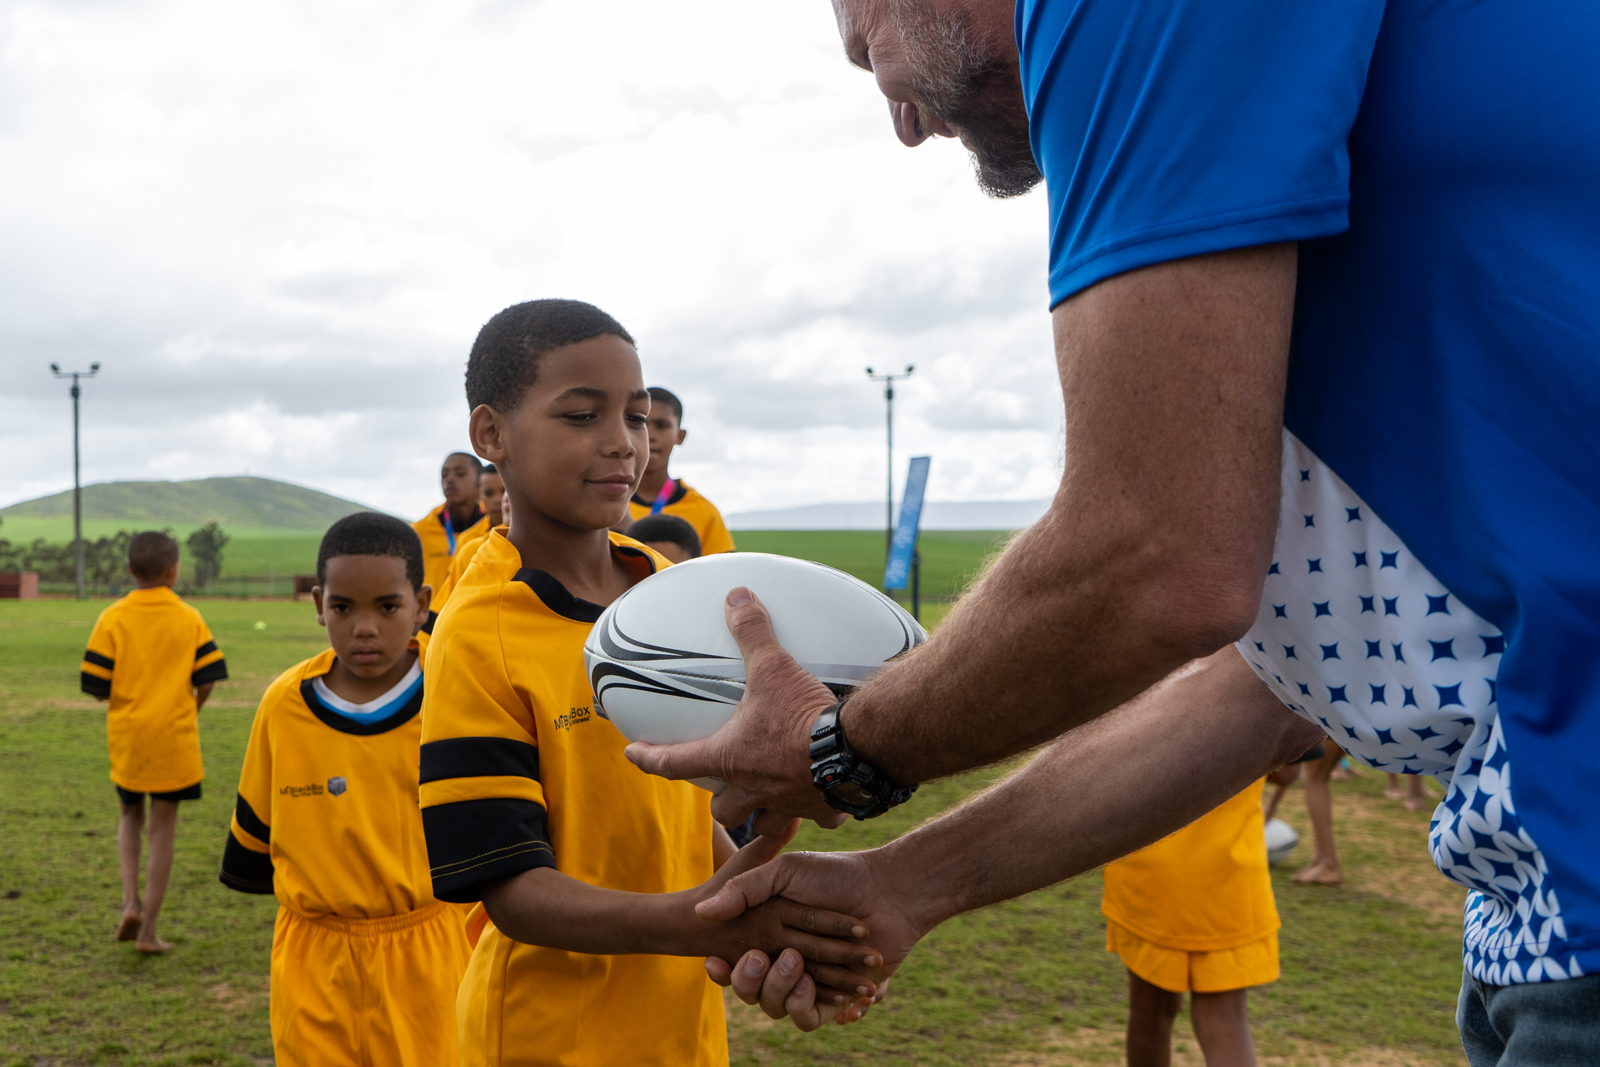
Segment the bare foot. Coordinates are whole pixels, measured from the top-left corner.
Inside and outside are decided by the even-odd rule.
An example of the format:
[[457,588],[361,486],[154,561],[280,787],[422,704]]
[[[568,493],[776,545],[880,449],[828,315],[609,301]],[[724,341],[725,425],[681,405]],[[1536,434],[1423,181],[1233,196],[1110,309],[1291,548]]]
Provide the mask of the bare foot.
[[134,943],[136,948],[139,952],[149,955],[165,954],[173,949],[173,945],[157,937],[152,943],[140,939]]
[[1403,803],[1407,810],[1413,812],[1430,812],[1436,807],[1435,801],[1425,796],[1407,796]]
[[1384,798],[1391,800],[1402,801],[1406,799],[1408,794],[1405,788],[1398,784],[1391,784],[1384,789]]
[[1313,884],[1333,886],[1343,885],[1342,869],[1322,864],[1308,865],[1291,875],[1291,881],[1298,884]]
[[116,940],[120,942],[135,940],[142,921],[142,914],[140,909],[136,906],[125,908],[116,930]]

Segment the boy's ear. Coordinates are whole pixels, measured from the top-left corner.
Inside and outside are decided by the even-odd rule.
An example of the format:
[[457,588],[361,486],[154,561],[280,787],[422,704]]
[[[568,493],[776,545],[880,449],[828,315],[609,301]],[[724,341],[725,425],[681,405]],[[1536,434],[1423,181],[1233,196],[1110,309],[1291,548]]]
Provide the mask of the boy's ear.
[[487,461],[499,465],[504,462],[508,451],[505,436],[504,416],[487,404],[479,404],[469,415],[469,437],[478,456]]
[[685,441],[687,434],[686,430],[680,428],[678,432],[676,444],[681,446]]
[[416,595],[417,607],[417,613],[412,632],[413,637],[426,622],[430,611],[433,592],[432,587],[426,583],[421,586]]
[[319,625],[326,626],[323,605],[323,592],[320,585],[314,585],[311,591],[312,596],[316,610],[317,620]]

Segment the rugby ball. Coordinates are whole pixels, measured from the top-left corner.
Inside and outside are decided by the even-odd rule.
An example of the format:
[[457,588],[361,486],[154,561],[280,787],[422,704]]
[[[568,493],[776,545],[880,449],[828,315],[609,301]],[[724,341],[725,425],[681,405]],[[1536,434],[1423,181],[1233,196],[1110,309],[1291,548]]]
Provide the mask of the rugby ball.
[[663,569],[631,588],[604,610],[588,637],[583,651],[597,711],[630,740],[666,745],[709,737],[728,721],[745,692],[745,663],[725,621],[724,600],[733,587],[751,588],[769,610],[778,642],[806,669],[841,697],[862,684],[885,664],[926,641],[927,633],[905,610],[877,590],[848,574],[821,564],[767,553],[717,553]]
[[1265,834],[1269,865],[1276,865],[1288,858],[1298,844],[1298,834],[1288,823],[1275,818],[1265,823]]

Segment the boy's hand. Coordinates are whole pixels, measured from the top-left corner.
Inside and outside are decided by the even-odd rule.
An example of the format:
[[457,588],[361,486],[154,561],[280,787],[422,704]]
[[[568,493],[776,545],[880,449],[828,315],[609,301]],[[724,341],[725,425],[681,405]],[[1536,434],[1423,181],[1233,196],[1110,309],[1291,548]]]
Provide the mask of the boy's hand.
[[[805,969],[817,985],[815,1000],[835,1011],[857,999],[874,996],[878,981],[873,972],[882,965],[882,953],[860,942],[870,931],[853,917],[775,897],[727,921],[708,920],[694,915],[692,935],[705,955],[735,961],[755,950],[767,958],[779,958],[787,949],[805,959]],[[761,836],[741,850],[693,894],[697,901],[714,896],[729,879],[766,863],[777,854],[798,829],[799,821],[793,819],[780,836]]]
[[888,979],[884,979],[871,997],[854,997],[844,1008],[833,1002],[805,972],[802,957],[792,949],[781,954],[774,966],[760,950],[752,950],[733,967],[719,957],[709,957],[705,965],[708,976],[719,985],[731,987],[736,996],[746,1004],[757,1005],[772,1019],[788,1018],[803,1032],[810,1032],[831,1021],[840,1025],[858,1021],[887,993]]

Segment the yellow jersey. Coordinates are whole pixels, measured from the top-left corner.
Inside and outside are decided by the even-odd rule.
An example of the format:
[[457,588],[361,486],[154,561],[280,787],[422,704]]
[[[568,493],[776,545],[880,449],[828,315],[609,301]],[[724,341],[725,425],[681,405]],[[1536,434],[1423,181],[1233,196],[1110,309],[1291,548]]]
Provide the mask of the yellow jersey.
[[[625,739],[594,707],[581,649],[601,606],[576,598],[546,572],[524,567],[518,551],[498,528],[486,538],[435,627],[423,717],[421,806],[436,896],[448,901],[480,900],[480,883],[545,866],[596,886],[637,893],[673,893],[702,883],[714,873],[710,795],[694,786],[644,774],[624,758]],[[597,1067],[622,1063],[653,1063],[707,1067],[728,1062],[721,991],[706,978],[701,959],[654,955],[590,955],[514,942],[488,923],[478,941],[457,1001],[463,1065]],[[641,580],[667,561],[632,540],[612,533],[612,553]]]
[[1205,952],[1237,947],[1275,932],[1280,926],[1268,870],[1261,800],[1263,784],[1258,782],[1188,826],[1139,851],[1108,864],[1104,870],[1103,914],[1138,936],[1169,948],[1192,952]]
[[[441,586],[434,588],[428,618],[419,631],[417,637],[424,660],[439,613],[449,598],[451,592],[460,580],[489,533],[489,528],[485,525],[472,527],[482,532],[469,537],[464,535],[458,542],[456,553],[451,559],[449,570]],[[505,531],[509,528],[503,524],[495,529]]]
[[317,682],[333,668],[336,654],[330,649],[287,670],[268,687],[257,710],[241,772],[235,811],[225,847],[221,881],[243,892],[274,893],[285,908],[305,918],[377,919],[415,911],[434,904],[418,802],[423,676],[416,668],[375,708],[356,716]]
[[[709,500],[680,479],[661,512],[678,516],[694,527],[701,541],[702,555],[735,551],[735,543],[718,510]],[[635,521],[650,514],[654,502],[635,496],[629,502],[630,518]]]
[[166,586],[133,590],[106,608],[96,620],[80,668],[80,689],[92,696],[109,699],[107,730],[112,782],[127,790],[146,793],[173,792],[202,782],[204,773],[199,740],[195,688],[227,678],[226,663],[200,613]]
[[424,565],[424,582],[437,591],[446,579],[452,557],[464,541],[487,531],[488,522],[486,513],[479,507],[473,520],[466,528],[458,530],[454,528],[450,519],[447,504],[442,503],[411,525],[422,542]]

